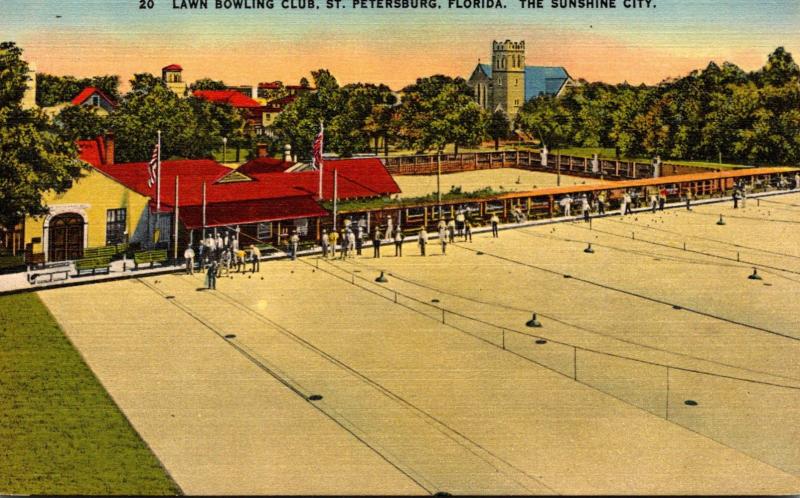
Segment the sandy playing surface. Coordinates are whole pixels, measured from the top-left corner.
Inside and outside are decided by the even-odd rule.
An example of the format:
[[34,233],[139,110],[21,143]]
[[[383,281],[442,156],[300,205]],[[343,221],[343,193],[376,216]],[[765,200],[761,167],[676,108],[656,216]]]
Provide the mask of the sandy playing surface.
[[[800,195],[774,197],[735,211],[727,204],[593,221],[591,230],[581,222],[502,231],[498,240],[484,234],[450,248],[444,257],[433,240],[426,258],[419,257],[415,243],[405,245],[405,258],[277,262],[262,265],[261,274],[219,280],[217,292],[197,291],[202,278],[177,275],[53,290],[40,294],[97,376],[186,493],[483,493],[502,494],[797,493],[800,489],[800,389],[797,300],[800,295],[799,252]],[[544,327],[536,330],[524,325],[534,310]],[[379,269],[390,272],[388,284],[373,283]],[[746,279],[756,265],[764,281]],[[724,227],[714,224],[721,212],[727,218]],[[320,401],[305,401],[311,393],[323,396]],[[595,254],[582,252],[591,240]]]
[[[446,174],[441,176],[441,189],[443,194],[449,192],[452,187],[461,187],[462,192],[470,192],[489,187],[501,191],[501,187],[507,191],[525,191],[537,188],[553,187],[557,185],[557,175],[549,173],[528,171],[514,168],[504,168],[502,169],[482,170],[459,173]],[[395,180],[401,188],[400,198],[424,196],[436,192],[436,176],[394,176]],[[561,186],[602,183],[595,179],[569,176],[561,174]]]

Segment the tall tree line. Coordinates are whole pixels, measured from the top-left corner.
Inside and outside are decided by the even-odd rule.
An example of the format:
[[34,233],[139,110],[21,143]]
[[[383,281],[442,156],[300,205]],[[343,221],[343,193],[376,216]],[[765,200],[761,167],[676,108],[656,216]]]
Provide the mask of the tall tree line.
[[540,139],[552,149],[565,146],[617,148],[622,155],[630,157],[651,157],[657,154],[667,158],[715,161],[719,160],[751,164],[800,164],[800,69],[788,52],[781,46],[769,55],[766,65],[759,70],[747,73],[729,61],[721,65],[712,63],[681,78],[665,81],[655,86],[614,85],[584,82],[579,86],[570,88],[562,98],[540,97],[527,102],[520,111],[516,125]]

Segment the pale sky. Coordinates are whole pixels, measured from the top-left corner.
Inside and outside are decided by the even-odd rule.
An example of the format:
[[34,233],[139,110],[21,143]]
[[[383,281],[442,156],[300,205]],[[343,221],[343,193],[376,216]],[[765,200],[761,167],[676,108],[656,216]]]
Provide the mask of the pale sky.
[[43,72],[74,75],[119,74],[125,82],[135,71],[159,74],[161,67],[173,63],[182,64],[186,82],[207,76],[231,84],[250,84],[278,79],[292,84],[316,68],[329,68],[340,82],[385,82],[396,90],[420,77],[438,73],[468,77],[478,60],[489,61],[492,40],[526,40],[528,65],[561,65],[574,77],[611,82],[653,83],[705,66],[709,60],[734,62],[746,70],[757,69],[776,46],[784,46],[800,60],[800,0],[653,0],[655,9],[622,9],[623,0],[617,0],[618,9],[567,10],[549,8],[551,0],[544,0],[545,9],[521,9],[518,0],[499,10],[448,10],[447,0],[439,0],[443,8],[431,10],[353,10],[351,0],[343,0],[344,10],[282,10],[277,0],[274,10],[217,11],[212,0],[207,11],[174,11],[173,0],[155,0],[154,10],[139,10],[139,0],[0,0],[0,40],[16,41],[25,51],[25,58]]

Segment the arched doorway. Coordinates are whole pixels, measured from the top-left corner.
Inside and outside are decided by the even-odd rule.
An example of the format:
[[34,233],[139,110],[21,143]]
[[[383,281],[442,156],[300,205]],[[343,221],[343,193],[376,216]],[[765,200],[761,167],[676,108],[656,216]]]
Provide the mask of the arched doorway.
[[48,230],[48,261],[55,261],[72,260],[81,258],[83,254],[84,226],[84,220],[82,216],[76,213],[66,213],[55,216],[50,220]]

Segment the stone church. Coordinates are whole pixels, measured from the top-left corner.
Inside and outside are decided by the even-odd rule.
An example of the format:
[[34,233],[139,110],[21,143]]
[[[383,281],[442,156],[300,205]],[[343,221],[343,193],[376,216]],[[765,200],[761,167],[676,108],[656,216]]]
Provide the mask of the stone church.
[[568,86],[576,85],[564,67],[525,66],[525,41],[515,42],[508,40],[502,42],[493,41],[491,64],[478,63],[468,81],[469,86],[473,89],[476,101],[485,109],[492,111],[499,109],[504,111],[512,122],[522,105],[527,101],[541,95],[559,96]]

